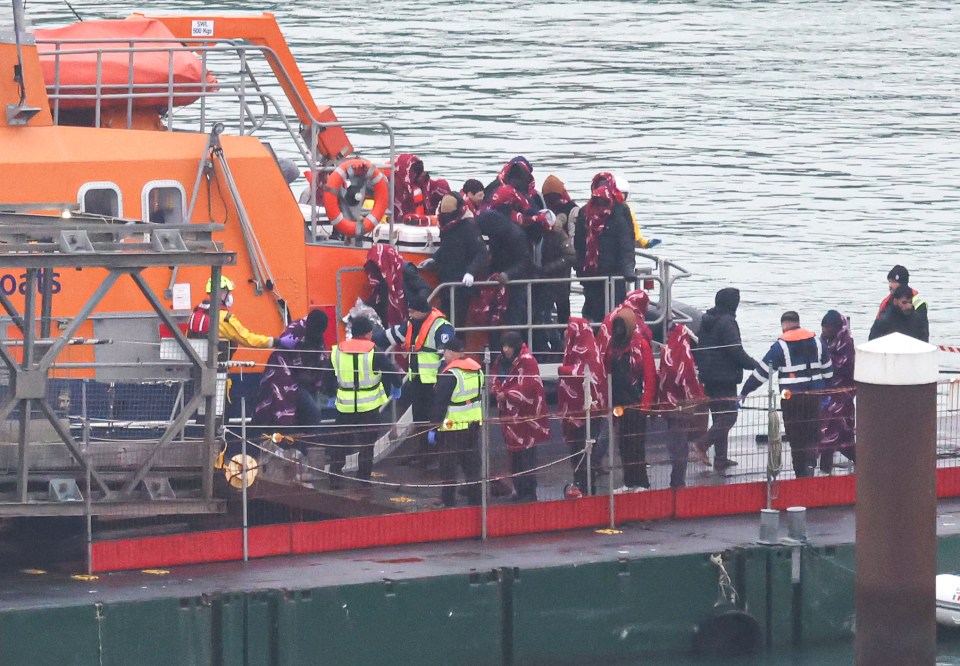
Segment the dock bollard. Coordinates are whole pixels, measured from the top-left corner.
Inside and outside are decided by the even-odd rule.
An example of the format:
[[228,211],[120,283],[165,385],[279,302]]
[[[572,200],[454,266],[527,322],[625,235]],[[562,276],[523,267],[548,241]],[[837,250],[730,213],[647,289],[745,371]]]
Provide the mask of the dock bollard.
[[788,538],[798,541],[807,541],[806,511],[806,507],[798,506],[787,508],[787,516]]
[[778,543],[780,523],[780,511],[775,509],[761,509],[760,516],[759,539],[759,543],[764,544],[774,544]]

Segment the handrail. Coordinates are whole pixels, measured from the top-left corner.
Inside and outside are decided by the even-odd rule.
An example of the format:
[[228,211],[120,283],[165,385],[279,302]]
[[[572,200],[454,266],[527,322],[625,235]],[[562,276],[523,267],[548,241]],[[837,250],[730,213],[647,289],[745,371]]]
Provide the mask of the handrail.
[[[525,329],[527,333],[527,342],[532,350],[533,344],[533,332],[539,330],[563,330],[568,325],[561,323],[534,323],[534,314],[531,307],[533,300],[532,294],[534,286],[552,284],[569,284],[589,282],[602,282],[606,283],[605,296],[605,312],[611,311],[618,305],[611,300],[617,283],[628,279],[622,276],[572,276],[564,278],[531,278],[511,280],[504,285],[497,281],[475,281],[472,287],[501,286],[524,286],[527,304],[526,323],[508,325],[486,326],[459,326],[454,322],[457,332],[486,332]],[[656,256],[638,252],[639,254],[656,262],[660,272],[657,276],[640,268],[636,276],[636,281],[654,281],[660,285],[660,299],[657,303],[660,311],[657,317],[646,322],[651,328],[662,324],[665,341],[670,328],[675,323],[688,323],[693,320],[688,314],[673,309],[672,288],[675,280],[693,275],[670,261]],[[457,288],[467,289],[461,282],[447,282],[438,284],[428,297],[428,301],[434,301],[447,289],[450,294],[450,310],[456,313],[456,296]],[[671,267],[678,270],[680,274],[675,274],[670,271]]]

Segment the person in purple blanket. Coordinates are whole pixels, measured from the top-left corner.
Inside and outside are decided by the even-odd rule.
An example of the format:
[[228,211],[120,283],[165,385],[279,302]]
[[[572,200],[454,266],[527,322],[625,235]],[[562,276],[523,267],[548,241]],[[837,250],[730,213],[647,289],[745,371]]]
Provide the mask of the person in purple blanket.
[[822,328],[821,339],[828,348],[832,360],[833,376],[828,382],[829,394],[822,404],[820,410],[821,434],[819,446],[819,466],[822,472],[830,474],[833,464],[833,451],[839,451],[851,461],[855,461],[855,386],[854,382],[855,344],[850,332],[849,323],[846,317],[834,310],[829,310],[822,319]]
[[[292,322],[280,335],[280,348],[270,355],[262,378],[251,423],[255,426],[315,426],[322,422],[322,405],[316,400],[316,393],[321,390],[321,366],[328,365],[329,354],[324,342],[324,334],[328,325],[328,317],[322,310],[313,310],[308,316]],[[305,444],[301,437],[297,439],[297,448],[305,454]]]

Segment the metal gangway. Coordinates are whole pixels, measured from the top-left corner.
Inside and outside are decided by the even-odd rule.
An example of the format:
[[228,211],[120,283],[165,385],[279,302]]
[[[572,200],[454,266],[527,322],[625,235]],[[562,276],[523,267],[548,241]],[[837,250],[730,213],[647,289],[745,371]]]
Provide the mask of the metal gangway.
[[[220,442],[216,405],[218,327],[211,327],[205,345],[187,339],[143,273],[153,267],[184,266],[209,267],[213,285],[218,286],[222,267],[236,263],[236,254],[222,249],[211,237],[223,228],[221,224],[157,225],[79,213],[74,204],[0,204],[0,268],[23,270],[24,278],[16,298],[0,290],[0,304],[10,325],[0,344],[0,362],[6,371],[0,390],[0,424],[5,428],[0,441],[0,516],[94,515],[115,517],[219,512],[224,503],[214,498],[213,463]],[[161,365],[191,383],[191,394],[156,427],[156,436],[144,441],[95,441],[90,435],[94,425],[87,412],[88,389],[121,366],[144,376]],[[103,361],[99,349],[124,346],[122,322],[116,337],[77,337],[83,326],[89,327],[105,297],[122,282],[132,283],[182,351],[183,361],[147,361],[140,352],[124,360]],[[103,269],[105,277],[69,319],[59,319],[52,314],[55,269]],[[183,431],[192,423],[200,432],[184,447]],[[76,361],[63,357],[64,351],[77,347],[86,352]],[[171,468],[180,470],[177,493],[170,484]],[[220,302],[215,287],[212,302]],[[118,385],[108,381],[108,392]]]

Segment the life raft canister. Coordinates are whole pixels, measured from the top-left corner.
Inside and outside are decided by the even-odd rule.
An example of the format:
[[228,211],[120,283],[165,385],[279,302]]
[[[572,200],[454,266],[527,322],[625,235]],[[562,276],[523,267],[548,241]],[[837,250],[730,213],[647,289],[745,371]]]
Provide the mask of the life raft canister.
[[325,212],[334,228],[348,237],[358,235],[359,222],[346,217],[341,209],[341,205],[357,210],[357,218],[363,212],[362,205],[365,198],[367,188],[373,188],[374,207],[359,220],[363,226],[363,233],[370,233],[386,211],[389,199],[388,178],[367,160],[356,158],[342,163],[332,172],[326,181],[323,198]]

